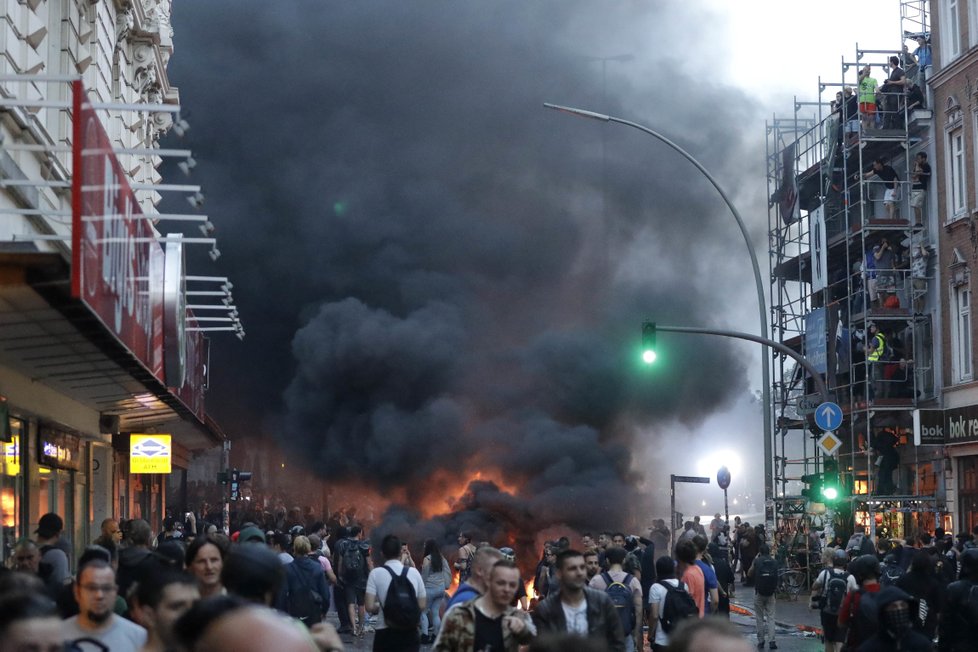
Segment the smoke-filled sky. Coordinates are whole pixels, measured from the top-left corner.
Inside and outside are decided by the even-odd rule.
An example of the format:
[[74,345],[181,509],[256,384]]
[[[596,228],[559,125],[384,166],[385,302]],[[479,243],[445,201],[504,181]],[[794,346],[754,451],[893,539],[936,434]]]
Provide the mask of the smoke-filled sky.
[[[209,217],[217,225],[221,260],[195,262],[194,271],[230,275],[248,338],[214,338],[208,410],[236,440],[260,432],[275,434],[303,462],[332,480],[356,479],[382,491],[399,489],[418,501],[438,486],[430,480],[487,468],[522,491],[518,509],[534,518],[572,524],[616,516],[614,506],[631,486],[661,487],[701,450],[733,445],[760,452],[759,351],[714,337],[659,334],[662,361],[652,372],[636,364],[641,321],[757,330],[756,296],[743,238],[715,191],[679,156],[639,132],[544,110],[545,101],[612,113],[663,130],[705,164],[740,205],[767,274],[763,119],[771,114],[765,95],[745,86],[729,65],[740,38],[723,3],[616,0],[358,1],[194,0],[174,3],[175,50],[168,77],[180,91]],[[727,413],[724,433],[703,424]],[[626,53],[631,61],[600,61]]]

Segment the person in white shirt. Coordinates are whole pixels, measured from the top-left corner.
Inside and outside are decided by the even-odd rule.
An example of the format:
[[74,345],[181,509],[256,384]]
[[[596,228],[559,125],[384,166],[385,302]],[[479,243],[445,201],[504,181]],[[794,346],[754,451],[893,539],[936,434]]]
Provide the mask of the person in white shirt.
[[[383,565],[372,570],[368,576],[365,597],[366,611],[372,614],[381,614],[381,618],[377,621],[373,650],[389,652],[416,652],[420,647],[420,639],[417,625],[410,629],[401,629],[389,627],[383,614],[383,606],[394,575],[401,575],[406,567],[400,562],[401,548],[401,541],[396,535],[386,535],[381,542],[381,552],[385,560]],[[419,613],[424,610],[427,603],[426,591],[422,577],[417,568],[407,568],[406,577],[412,584],[418,603]]]
[[100,559],[88,562],[80,569],[74,591],[79,607],[79,614],[63,621],[62,633],[66,642],[70,642],[84,638],[94,639],[105,645],[113,652],[136,652],[146,643],[147,633],[144,628],[115,614],[113,610],[115,604],[117,592],[115,573],[109,563]]
[[663,583],[688,591],[688,587],[675,577],[675,563],[670,556],[662,556],[655,562],[657,581],[649,589],[649,602],[650,610],[648,622],[649,632],[649,637],[652,642],[652,649],[657,652],[665,649],[669,643],[669,637],[661,625],[660,618],[664,608],[667,590]]

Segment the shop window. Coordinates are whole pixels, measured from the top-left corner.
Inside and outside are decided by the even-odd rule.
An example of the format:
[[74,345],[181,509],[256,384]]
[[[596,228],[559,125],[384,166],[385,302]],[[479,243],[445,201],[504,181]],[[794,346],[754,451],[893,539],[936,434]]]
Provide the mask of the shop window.
[[959,488],[958,486],[960,513],[963,521],[963,531],[971,532],[974,527],[978,522],[978,457],[973,456],[960,459]]
[[22,519],[23,476],[22,449],[24,426],[23,422],[17,419],[10,419],[10,441],[0,441],[0,527],[2,527],[2,557],[5,561],[12,552],[13,547],[18,539],[27,535]]

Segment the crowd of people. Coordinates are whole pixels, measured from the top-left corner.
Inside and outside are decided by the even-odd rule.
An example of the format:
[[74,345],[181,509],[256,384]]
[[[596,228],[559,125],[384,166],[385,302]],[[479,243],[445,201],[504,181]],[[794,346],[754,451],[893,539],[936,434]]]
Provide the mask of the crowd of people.
[[[183,528],[168,520],[158,535],[140,518],[123,524],[107,518],[98,537],[76,560],[62,537],[63,521],[55,513],[42,516],[34,539],[21,539],[0,575],[0,650],[182,650],[340,650],[372,631],[374,651],[414,651],[426,645],[439,652],[593,649],[620,652],[707,649],[701,642],[722,639],[731,650],[778,649],[774,622],[781,576],[786,565],[808,570],[812,580],[812,608],[820,610],[826,650],[972,650],[978,635],[978,532],[956,536],[921,533],[912,543],[881,537],[875,543],[864,533],[827,541],[806,525],[783,525],[775,533],[737,518],[730,525],[718,514],[705,526],[697,516],[673,532],[659,519],[641,536],[612,531],[575,533],[546,542],[539,560],[519,559],[511,546],[496,547],[462,531],[455,542],[402,540],[391,533],[372,541],[358,523],[300,522],[269,531],[248,520],[235,525],[230,536],[206,527]],[[749,641],[729,623],[731,599],[739,585],[752,591],[757,640]],[[333,609],[340,627],[326,622]]]

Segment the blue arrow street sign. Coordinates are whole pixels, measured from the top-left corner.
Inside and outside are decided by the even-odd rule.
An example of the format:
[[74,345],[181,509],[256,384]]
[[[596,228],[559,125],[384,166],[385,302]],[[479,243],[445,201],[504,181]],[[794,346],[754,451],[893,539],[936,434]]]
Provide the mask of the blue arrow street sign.
[[815,417],[816,425],[824,430],[835,430],[841,425],[843,418],[843,412],[839,405],[833,402],[824,402],[815,409]]

